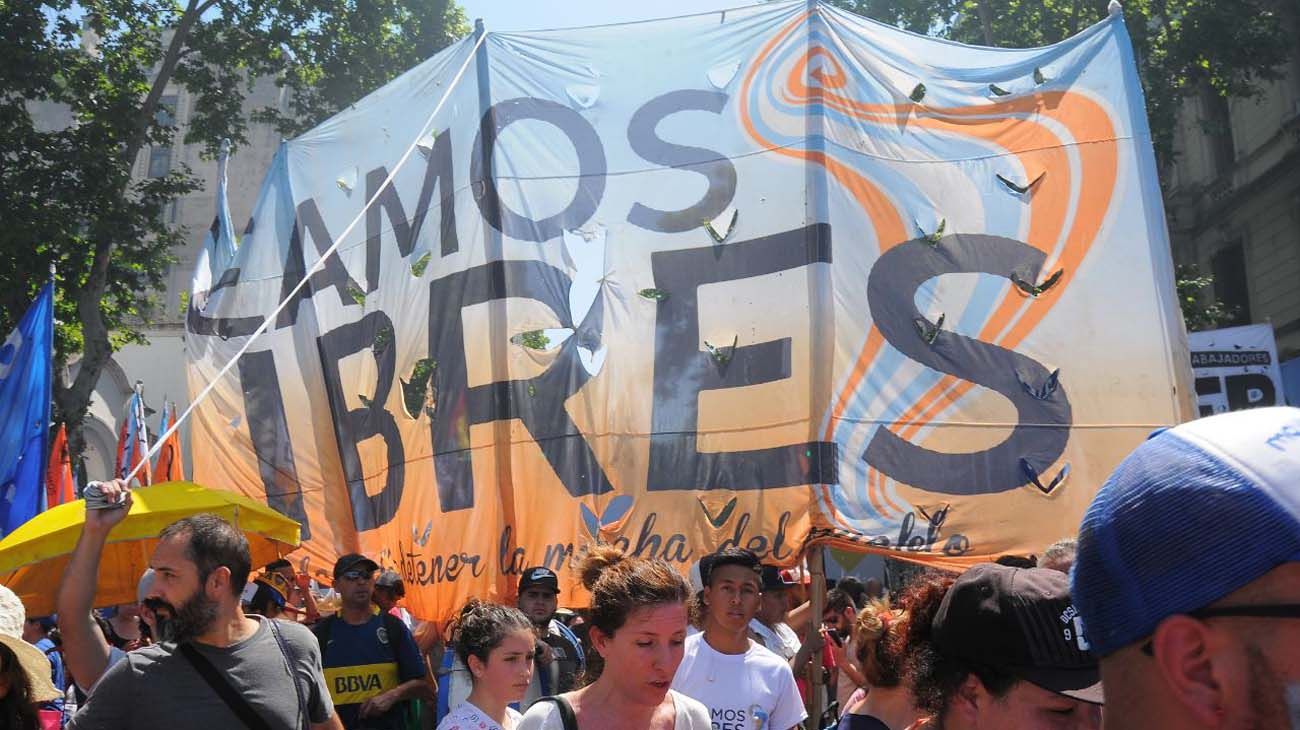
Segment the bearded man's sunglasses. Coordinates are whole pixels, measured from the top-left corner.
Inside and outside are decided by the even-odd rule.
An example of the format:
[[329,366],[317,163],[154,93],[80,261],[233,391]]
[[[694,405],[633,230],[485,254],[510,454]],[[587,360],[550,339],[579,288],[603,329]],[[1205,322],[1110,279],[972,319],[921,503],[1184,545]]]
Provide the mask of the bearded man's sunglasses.
[[[1279,619],[1300,618],[1300,604],[1265,604],[1259,605],[1226,606],[1222,607],[1201,609],[1183,614],[1198,620],[1204,619],[1226,617],[1267,618]],[[1139,649],[1148,656],[1154,656],[1152,641],[1148,639]]]

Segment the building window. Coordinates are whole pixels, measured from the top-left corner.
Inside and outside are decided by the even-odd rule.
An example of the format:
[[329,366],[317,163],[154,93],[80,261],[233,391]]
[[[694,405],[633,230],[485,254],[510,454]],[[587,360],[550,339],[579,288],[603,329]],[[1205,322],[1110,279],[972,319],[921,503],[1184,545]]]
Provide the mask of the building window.
[[1201,95],[1204,115],[1201,121],[1202,128],[1206,135],[1215,176],[1222,177],[1230,174],[1235,166],[1236,155],[1229,102],[1226,96],[1206,84],[1202,89]]
[[[151,146],[147,174],[151,178],[165,177],[170,171],[172,160],[172,146],[155,144]],[[177,95],[163,95],[159,101],[159,106],[155,113],[155,119],[161,125],[174,128],[176,123],[175,115],[178,99]]]
[[1239,241],[1221,249],[1214,254],[1211,263],[1214,280],[1214,289],[1215,297],[1224,304],[1232,316],[1225,324],[1231,326],[1249,324],[1251,319],[1248,282],[1243,244]]
[[151,146],[147,176],[151,178],[158,178],[166,176],[170,172],[172,148],[168,146],[155,145]]

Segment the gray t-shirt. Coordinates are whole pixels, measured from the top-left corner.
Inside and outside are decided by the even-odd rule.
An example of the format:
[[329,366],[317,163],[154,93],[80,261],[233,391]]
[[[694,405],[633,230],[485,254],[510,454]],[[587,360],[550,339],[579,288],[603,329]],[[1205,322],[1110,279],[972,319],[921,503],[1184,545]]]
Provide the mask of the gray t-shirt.
[[[210,730],[243,726],[234,713],[171,642],[132,651],[106,671],[68,726],[69,730],[103,730],[123,728],[168,728],[172,730]],[[260,622],[258,630],[248,639],[223,649],[196,643],[195,647],[270,725],[278,730],[302,730],[294,681],[299,684],[311,723],[322,723],[334,713],[323,678],[318,642],[308,629],[295,623],[276,621],[276,625],[290,653],[287,661],[271,631],[268,620],[255,616],[248,616]]]

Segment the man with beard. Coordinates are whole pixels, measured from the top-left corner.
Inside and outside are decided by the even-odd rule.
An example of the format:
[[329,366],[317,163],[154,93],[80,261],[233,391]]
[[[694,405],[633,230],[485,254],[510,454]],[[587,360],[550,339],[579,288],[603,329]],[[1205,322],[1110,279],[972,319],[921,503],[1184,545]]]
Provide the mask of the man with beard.
[[337,560],[333,570],[334,588],[342,598],[339,613],[320,622],[313,630],[319,643],[328,689],[346,730],[397,730],[406,726],[411,700],[433,698],[431,687],[426,680],[427,669],[411,633],[401,620],[389,613],[371,610],[378,564],[363,555],[348,553]]
[[[341,726],[330,705],[323,680],[316,643],[305,627],[243,615],[239,601],[251,564],[247,539],[234,527],[215,515],[203,514],[180,520],[164,528],[149,563],[156,575],[145,600],[170,620],[159,624],[160,643],[129,653],[105,672],[68,726],[72,730],[115,730],[119,728],[168,728],[172,730],[210,730],[214,728],[247,727],[251,730],[298,730],[308,724],[315,730],[339,730]],[[87,510],[85,526],[60,589],[60,601],[84,589],[93,597],[99,555],[113,527],[125,518],[132,500],[127,484],[117,481],[99,485],[107,501],[117,507]],[[90,585],[81,589],[68,584],[79,580]]]
[[1155,730],[1300,730],[1300,513],[1300,408],[1272,407],[1226,413],[1197,420],[1154,434],[1127,457],[1097,492],[1081,523],[1072,575],[1074,595],[1093,653],[1099,656],[1106,703],[1102,725],[1109,730],[1140,728]]

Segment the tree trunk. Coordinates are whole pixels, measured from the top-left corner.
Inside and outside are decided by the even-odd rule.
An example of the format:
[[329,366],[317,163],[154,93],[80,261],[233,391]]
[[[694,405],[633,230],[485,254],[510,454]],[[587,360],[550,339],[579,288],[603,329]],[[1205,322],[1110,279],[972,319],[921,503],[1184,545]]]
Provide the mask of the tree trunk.
[[[100,218],[95,226],[95,245],[89,275],[81,288],[75,294],[78,316],[82,325],[83,351],[76,376],[71,384],[58,383],[54,389],[55,403],[59,413],[69,427],[69,450],[74,462],[82,458],[85,445],[82,423],[88,411],[93,392],[104,367],[114,354],[109,331],[104,320],[101,307],[108,283],[108,276],[115,245],[117,232],[111,221]],[[196,0],[190,0],[175,28],[149,92],[142,103],[120,155],[121,164],[131,167],[148,139],[148,132],[163,94],[174,73],[194,24],[206,10],[212,6],[213,0],[201,4]],[[130,188],[134,181],[129,178],[122,193],[124,200],[132,194]]]
[[988,0],[978,0],[978,11],[983,32],[985,45],[990,47],[994,47],[994,36],[992,24],[993,13]]

